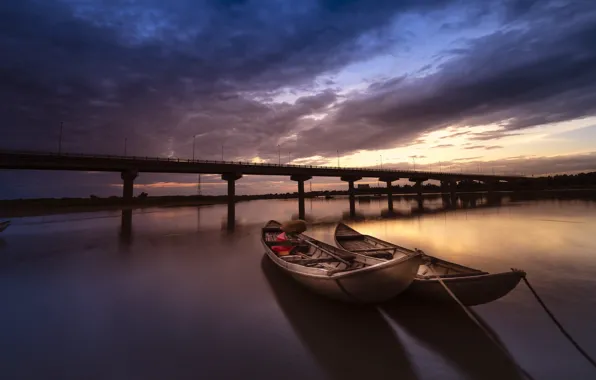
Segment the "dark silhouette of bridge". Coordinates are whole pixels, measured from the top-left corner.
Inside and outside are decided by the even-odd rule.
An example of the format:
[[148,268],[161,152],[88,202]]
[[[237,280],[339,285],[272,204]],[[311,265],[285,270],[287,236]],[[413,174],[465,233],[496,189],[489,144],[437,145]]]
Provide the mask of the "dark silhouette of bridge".
[[228,222],[233,224],[235,217],[235,182],[245,175],[256,175],[289,176],[292,181],[296,181],[298,186],[299,210],[300,217],[304,217],[305,212],[304,205],[305,194],[304,189],[304,182],[314,177],[335,177],[347,182],[351,203],[355,195],[354,183],[363,178],[374,178],[386,183],[389,210],[393,209],[391,183],[403,178],[415,183],[416,193],[420,196],[423,190],[422,183],[429,180],[440,181],[442,192],[454,194],[457,190],[457,181],[478,181],[488,185],[489,190],[496,189],[499,182],[507,182],[524,180],[528,177],[509,175],[496,175],[408,170],[301,165],[223,161],[194,160],[175,158],[79,154],[65,153],[10,151],[0,151],[0,169],[33,170],[99,171],[110,172],[119,172],[123,181],[123,196],[125,200],[133,198],[134,181],[140,173],[175,173],[220,174],[222,179],[228,182]]

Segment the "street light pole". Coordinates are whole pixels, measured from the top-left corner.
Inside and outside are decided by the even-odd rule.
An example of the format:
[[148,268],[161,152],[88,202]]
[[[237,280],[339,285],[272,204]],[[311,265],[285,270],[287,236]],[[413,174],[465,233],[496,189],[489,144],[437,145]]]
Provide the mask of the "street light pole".
[[281,165],[281,159],[280,150],[280,146],[278,143],[278,165]]
[[383,168],[382,155],[380,155],[380,164],[381,170]]
[[340,168],[340,163],[339,150],[337,150],[337,156],[338,164],[338,168]]
[[62,137],[63,131],[63,122],[61,122],[60,125],[59,143],[58,148],[58,153],[61,154]]
[[192,158],[193,162],[195,159],[195,147],[196,139],[196,135],[194,135],[193,138],[193,143]]
[[125,136],[124,143],[124,156],[128,155],[127,154],[127,139]]
[[225,160],[224,159],[224,146],[222,143],[221,150],[221,161]]

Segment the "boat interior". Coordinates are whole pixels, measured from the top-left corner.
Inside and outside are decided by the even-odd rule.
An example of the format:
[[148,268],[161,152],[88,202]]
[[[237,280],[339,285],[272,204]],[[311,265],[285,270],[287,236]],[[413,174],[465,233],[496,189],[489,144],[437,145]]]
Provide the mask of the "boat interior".
[[[339,246],[348,251],[364,254],[383,259],[391,259],[396,257],[396,255],[405,256],[416,252],[406,248],[395,245],[373,237],[368,235],[363,235],[347,226],[340,223],[336,230],[336,240]],[[453,263],[424,254],[423,257],[424,262],[420,265],[417,278],[422,279],[431,279],[438,276],[442,278],[470,276],[486,274],[485,272]]]
[[[353,270],[380,263],[385,261],[362,255],[354,254],[313,239],[299,233],[295,242],[296,246],[292,249],[288,255],[276,256],[287,262],[307,267],[323,269],[334,272],[348,270]],[[263,228],[263,240],[268,247],[276,246],[282,244],[276,239],[282,231],[279,224],[271,221],[267,226]]]

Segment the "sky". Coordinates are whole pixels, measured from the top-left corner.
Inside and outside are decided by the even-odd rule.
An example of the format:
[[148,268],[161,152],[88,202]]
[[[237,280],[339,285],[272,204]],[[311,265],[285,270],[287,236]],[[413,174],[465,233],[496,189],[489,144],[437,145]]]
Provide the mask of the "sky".
[[[61,122],[63,152],[193,158],[206,159],[264,162],[361,167],[382,167],[504,174],[545,175],[596,170],[596,3],[590,0],[423,0],[270,0],[3,0],[0,4],[0,150],[58,151]],[[120,173],[35,172],[0,170],[0,198],[57,197],[121,194]],[[140,173],[134,191],[156,195],[197,193],[197,175]],[[296,191],[296,184],[283,177],[244,177],[236,183],[238,194]],[[201,176],[202,194],[225,194],[225,183],[217,176]],[[343,189],[346,185],[331,178],[312,179],[312,189]]]

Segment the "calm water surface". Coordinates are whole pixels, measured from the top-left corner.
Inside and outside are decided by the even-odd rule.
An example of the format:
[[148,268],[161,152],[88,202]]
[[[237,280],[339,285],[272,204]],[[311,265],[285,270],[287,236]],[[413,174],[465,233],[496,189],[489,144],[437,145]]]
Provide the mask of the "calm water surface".
[[[225,231],[225,205],[134,210],[131,226],[119,211],[18,218],[0,237],[0,377],[6,379],[391,379],[521,379],[509,361],[459,309],[397,299],[379,307],[356,308],[326,300],[308,292],[283,275],[265,259],[259,239],[259,227],[269,219],[285,220],[296,216],[297,205],[295,200],[270,200],[238,203],[235,231]],[[588,200],[558,200],[512,201],[507,195],[493,200],[464,194],[455,203],[439,198],[426,199],[422,204],[414,199],[395,199],[394,213],[388,212],[386,199],[359,200],[349,224],[358,230],[401,245],[419,248],[432,255],[491,272],[522,268],[528,272],[528,278],[567,329],[587,351],[596,357],[596,202]],[[490,304],[473,308],[498,335],[519,364],[536,379],[595,379],[596,371],[565,341],[522,283],[510,295]],[[312,223],[309,235],[332,243],[335,223],[350,216],[348,200],[306,200],[307,219]]]

